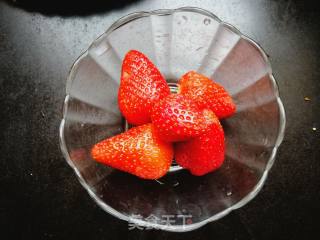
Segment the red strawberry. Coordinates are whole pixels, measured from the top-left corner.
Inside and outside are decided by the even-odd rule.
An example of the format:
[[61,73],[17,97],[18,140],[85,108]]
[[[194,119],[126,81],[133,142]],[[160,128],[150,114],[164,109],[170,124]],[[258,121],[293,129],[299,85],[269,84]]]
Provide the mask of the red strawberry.
[[136,125],[144,124],[150,122],[150,115],[153,104],[171,93],[169,87],[159,71],[153,63],[143,54],[135,50],[131,50],[126,55],[123,61],[122,66],[121,81],[118,96],[119,108],[122,113],[129,123]]
[[219,168],[222,164],[224,160],[224,153],[225,149],[224,140],[224,133],[222,127],[219,122],[219,121],[215,116],[215,123],[211,125],[207,131],[203,134],[188,141],[184,142],[177,143],[175,146],[175,159],[178,164],[187,169],[194,175],[200,176],[208,173]]
[[157,179],[166,174],[171,164],[173,156],[173,148],[171,144],[163,142],[153,133],[153,124],[147,124],[132,128],[126,132],[102,141],[93,146],[91,153],[92,157],[97,161],[104,164],[129,173],[145,179]]
[[151,116],[152,122],[154,125],[156,132],[162,140],[170,142],[181,141],[187,140],[191,138],[199,135],[206,130],[208,126],[211,122],[211,118],[206,118],[206,110],[201,110],[192,100],[185,96],[177,94],[171,94],[164,98],[154,105]]
[[223,87],[217,83],[214,82],[210,79],[194,71],[191,71],[182,76],[179,82],[179,88],[178,93],[185,95],[189,97],[195,101],[201,108],[207,108],[212,110],[216,114],[219,119],[228,117],[235,113],[236,107],[231,97]]

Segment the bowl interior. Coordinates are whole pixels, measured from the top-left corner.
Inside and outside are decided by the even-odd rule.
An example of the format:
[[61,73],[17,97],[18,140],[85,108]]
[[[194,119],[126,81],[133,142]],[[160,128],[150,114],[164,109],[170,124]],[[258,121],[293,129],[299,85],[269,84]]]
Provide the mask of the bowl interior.
[[[207,222],[220,218],[231,210],[240,207],[252,198],[260,189],[273,162],[277,148],[282,139],[284,124],[284,112],[275,82],[272,76],[269,62],[260,47],[233,27],[220,21],[215,15],[200,9],[184,8],[175,10],[164,10],[147,13],[135,13],[120,19],[104,34],[98,38],[73,66],[67,82],[67,95],[64,108],[64,116],[60,127],[61,147],[69,164],[74,168],[83,185],[102,208],[117,217],[146,226],[151,226],[174,231],[184,231],[196,228]],[[96,163],[90,156],[90,149],[96,142],[124,131],[126,125],[118,109],[117,98],[120,76],[121,62],[126,52],[133,48],[146,54],[158,67],[168,82],[175,83],[186,71],[195,70],[208,76],[221,84],[231,93],[237,106],[237,113],[232,117],[223,121],[226,137],[226,161],[219,170],[201,177],[194,177],[184,170],[171,172],[158,181],[147,181]]]

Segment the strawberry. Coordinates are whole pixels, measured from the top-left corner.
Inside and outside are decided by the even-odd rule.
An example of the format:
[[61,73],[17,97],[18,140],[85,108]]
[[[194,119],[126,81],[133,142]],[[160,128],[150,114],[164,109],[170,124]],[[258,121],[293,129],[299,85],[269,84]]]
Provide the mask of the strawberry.
[[225,149],[224,138],[224,133],[222,127],[219,122],[216,116],[215,119],[215,123],[211,124],[208,130],[204,133],[199,136],[192,139],[188,141],[176,143],[175,148],[175,159],[178,164],[183,167],[189,170],[193,175],[200,176],[208,173],[215,170],[221,166],[224,160],[224,153]]
[[198,104],[200,108],[207,108],[212,110],[216,114],[219,119],[225,118],[235,113],[236,107],[231,97],[223,87],[217,83],[214,82],[210,79],[205,76],[198,73],[194,71],[191,71],[182,76],[182,77],[179,81],[179,86],[178,93],[189,97],[193,100]]
[[151,111],[153,104],[171,93],[169,87],[159,71],[153,63],[143,54],[135,50],[131,50],[126,55],[123,61],[120,86],[118,95],[119,109],[130,124],[139,125],[151,122],[150,117]]
[[154,125],[156,132],[162,140],[170,142],[183,141],[199,135],[206,130],[210,122],[210,118],[206,118],[206,110],[201,110],[192,100],[185,96],[177,94],[171,94],[161,100],[155,104],[152,110],[151,119]]
[[92,158],[101,163],[132,174],[145,179],[157,179],[166,174],[171,164],[173,156],[173,146],[169,143],[163,142],[153,133],[153,126],[151,123],[135,127],[123,133],[102,141],[94,145],[91,151]]

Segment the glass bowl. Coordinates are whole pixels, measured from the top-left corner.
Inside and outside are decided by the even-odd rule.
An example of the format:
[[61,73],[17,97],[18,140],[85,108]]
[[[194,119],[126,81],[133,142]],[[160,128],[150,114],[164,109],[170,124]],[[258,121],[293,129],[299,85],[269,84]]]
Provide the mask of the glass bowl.
[[[231,25],[221,21],[217,16],[203,9],[186,7],[173,10],[161,10],[132,13],[118,20],[87,49],[72,66],[67,82],[63,116],[60,127],[60,142],[62,151],[68,163],[74,170],[80,182],[90,195],[103,210],[121,219],[129,221],[129,228],[154,228],[179,232],[192,230],[218,219],[249,202],[261,189],[273,164],[279,146],[284,136],[285,114],[268,58],[259,45]],[[179,77],[191,70],[197,71],[213,79],[224,86],[231,94],[237,106],[236,115],[222,121],[226,136],[226,158],[222,167],[216,171],[201,177],[196,177],[177,166],[172,166],[169,173],[164,177],[156,181],[144,180],[97,163],[90,156],[90,150],[93,144],[126,130],[128,126],[118,110],[117,98],[120,76],[121,62],[126,52],[133,48],[146,54],[160,70],[174,90]]]

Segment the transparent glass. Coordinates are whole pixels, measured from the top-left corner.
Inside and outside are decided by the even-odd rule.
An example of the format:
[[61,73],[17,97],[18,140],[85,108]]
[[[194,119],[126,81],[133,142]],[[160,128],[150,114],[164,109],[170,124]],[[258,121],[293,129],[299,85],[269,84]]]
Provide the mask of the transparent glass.
[[[161,10],[133,13],[118,20],[83,53],[72,67],[67,82],[63,117],[60,128],[60,141],[62,151],[68,163],[74,170],[84,188],[103,210],[121,219],[137,224],[170,231],[190,231],[222,217],[253,199],[262,187],[275,158],[277,150],[283,138],[285,125],[285,114],[268,58],[259,45],[233,27],[206,10],[190,7],[171,10]],[[212,78],[223,85],[231,94],[237,106],[237,112],[234,116],[223,121],[226,137],[226,161],[219,170],[201,177],[194,176],[174,165],[166,176],[157,181],[143,180],[97,163],[90,157],[90,149],[94,143],[122,132],[127,128],[126,124],[118,109],[117,98],[122,60],[126,52],[132,49],[142,51],[153,61],[173,88],[181,75],[190,70],[195,70]]]

